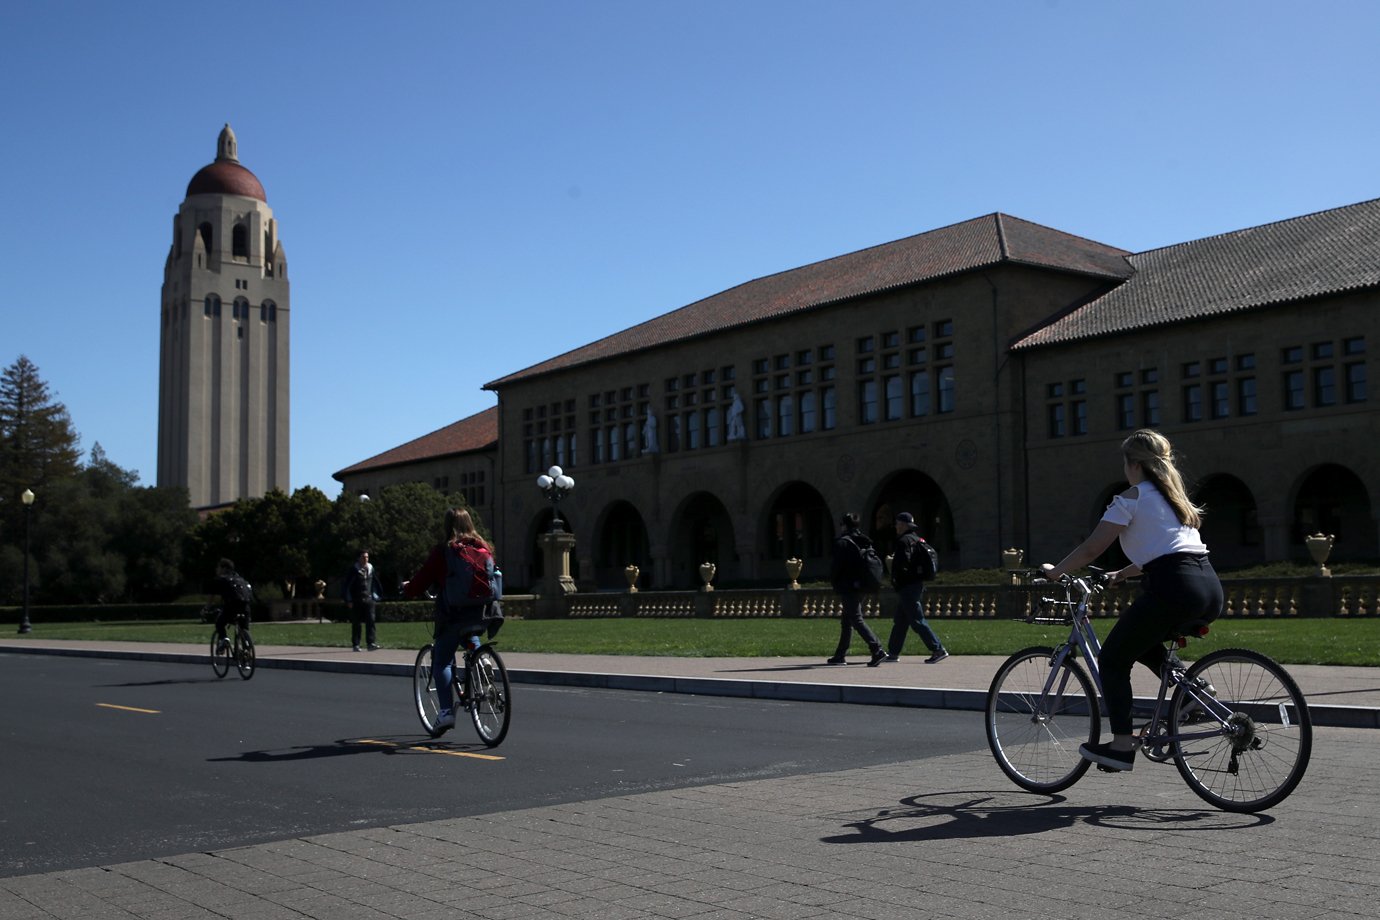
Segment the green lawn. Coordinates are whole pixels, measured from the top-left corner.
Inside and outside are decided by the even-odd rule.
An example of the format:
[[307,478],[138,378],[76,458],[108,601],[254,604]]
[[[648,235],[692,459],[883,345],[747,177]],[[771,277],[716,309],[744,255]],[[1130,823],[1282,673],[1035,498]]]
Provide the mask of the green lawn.
[[[505,651],[698,657],[829,656],[838,637],[837,619],[768,619],[710,620],[687,619],[512,620],[504,627],[498,642]],[[1192,641],[1182,656],[1189,659],[1221,646],[1254,648],[1286,664],[1316,664],[1380,666],[1380,618],[1354,619],[1312,618],[1295,620],[1219,620],[1206,639]],[[1065,631],[1011,621],[933,620],[932,624],[952,653],[1005,655],[1026,646],[1055,643],[1068,635]],[[35,624],[31,638],[205,643],[211,627],[191,621],[111,623]],[[252,627],[259,645],[347,646],[350,632],[349,624],[259,623]],[[415,649],[429,640],[429,623],[380,623],[379,638],[384,647]],[[868,620],[885,641],[890,620]],[[923,650],[918,637],[910,635],[906,647],[911,654]],[[855,639],[852,654],[864,655],[863,643]],[[1096,621],[1103,636],[1113,621]]]

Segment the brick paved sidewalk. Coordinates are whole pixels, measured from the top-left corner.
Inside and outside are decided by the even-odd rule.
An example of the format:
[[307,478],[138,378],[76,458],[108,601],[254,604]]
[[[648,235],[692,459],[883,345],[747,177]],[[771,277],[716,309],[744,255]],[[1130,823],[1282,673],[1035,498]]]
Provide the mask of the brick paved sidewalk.
[[986,750],[832,773],[704,786],[418,824],[376,828],[112,866],[0,879],[0,918],[7,920],[106,920],[282,920],[313,917],[322,920],[585,918],[604,920],[807,920],[818,917],[972,920],[1136,917],[1205,920],[1371,918],[1380,895],[1378,864],[1380,785],[1370,781],[1380,733],[1323,728],[1305,782],[1289,800],[1263,816],[1234,815],[1212,810],[1189,793],[1172,766],[1143,763],[1131,775],[1090,774],[1060,797],[1026,795],[1004,780]]

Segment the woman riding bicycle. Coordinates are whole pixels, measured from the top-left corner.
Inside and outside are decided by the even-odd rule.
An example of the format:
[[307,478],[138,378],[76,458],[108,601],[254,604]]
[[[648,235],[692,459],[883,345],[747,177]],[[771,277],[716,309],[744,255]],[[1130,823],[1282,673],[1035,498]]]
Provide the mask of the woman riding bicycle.
[[1042,576],[1052,581],[1097,559],[1116,538],[1131,564],[1109,575],[1111,584],[1143,573],[1143,594],[1121,615],[1104,642],[1098,660],[1113,738],[1110,742],[1081,745],[1080,754],[1087,760],[1113,771],[1131,770],[1134,764],[1131,670],[1137,660],[1159,673],[1167,652],[1161,643],[1170,632],[1190,619],[1215,620],[1223,609],[1223,591],[1199,532],[1203,511],[1189,501],[1169,440],[1152,429],[1134,431],[1121,445],[1124,474],[1131,487],[1113,499],[1094,531],[1057,565],[1042,564]]
[[475,634],[475,621],[487,600],[467,597],[447,598],[446,584],[459,559],[471,567],[482,567],[486,587],[494,583],[493,547],[477,532],[468,509],[448,509],[443,520],[447,541],[435,547],[421,569],[403,585],[404,595],[410,599],[420,598],[432,586],[440,586],[436,604],[432,661],[439,709],[436,727],[440,732],[454,727],[452,684],[452,670],[455,653],[466,636]]

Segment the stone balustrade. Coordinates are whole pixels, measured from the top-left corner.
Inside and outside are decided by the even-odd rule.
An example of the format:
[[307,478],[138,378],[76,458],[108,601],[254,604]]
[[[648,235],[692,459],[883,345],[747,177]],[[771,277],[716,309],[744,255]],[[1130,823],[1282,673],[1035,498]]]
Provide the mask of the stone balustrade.
[[[712,591],[640,591],[636,593],[577,593],[564,596],[564,616],[570,618],[650,617],[752,618],[763,617],[836,618],[842,609],[837,594],[824,586],[774,589],[716,589]],[[1380,615],[1380,576],[1337,576],[1326,578],[1223,579],[1226,618],[1283,618],[1313,616],[1366,617]],[[1026,616],[1041,596],[1051,593],[1048,586],[1014,585],[931,585],[925,592],[926,615],[934,619],[1012,619]],[[1093,617],[1116,617],[1133,602],[1139,590],[1133,584],[1119,586],[1093,596],[1090,603]],[[863,612],[866,617],[889,616],[895,604],[895,593],[888,588],[864,597]],[[534,596],[512,595],[503,598],[507,615],[530,618],[539,615]]]

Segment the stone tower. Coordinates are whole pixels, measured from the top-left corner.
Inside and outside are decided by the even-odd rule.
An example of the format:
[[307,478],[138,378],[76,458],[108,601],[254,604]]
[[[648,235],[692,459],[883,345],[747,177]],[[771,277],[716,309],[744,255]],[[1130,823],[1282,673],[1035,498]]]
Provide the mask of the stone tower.
[[227,123],[219,135],[216,160],[193,175],[173,224],[173,235],[162,287],[157,485],[187,487],[193,508],[206,509],[260,496],[273,489],[289,490],[289,287],[286,256],[261,182],[238,161],[236,136]]

